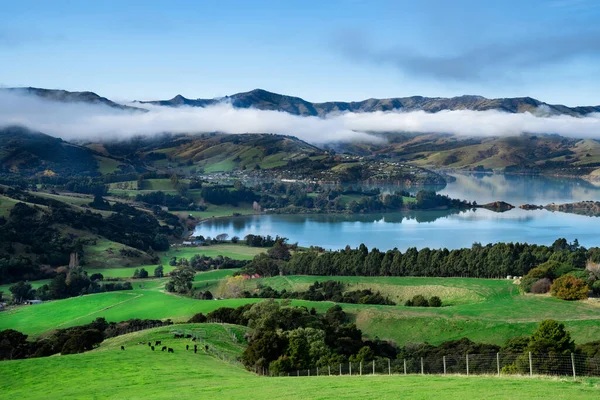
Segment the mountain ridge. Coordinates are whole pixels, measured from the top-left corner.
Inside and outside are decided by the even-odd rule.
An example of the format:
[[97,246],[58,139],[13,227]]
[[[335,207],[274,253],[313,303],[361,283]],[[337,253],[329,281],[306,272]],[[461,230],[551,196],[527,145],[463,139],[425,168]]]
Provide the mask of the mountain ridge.
[[520,113],[527,112],[538,114],[584,116],[591,113],[600,112],[600,105],[594,106],[582,106],[570,107],[558,104],[551,104],[529,97],[501,98],[489,99],[485,97],[476,95],[464,95],[450,98],[415,96],[378,99],[374,98],[351,102],[335,101],[316,103],[307,101],[299,97],[291,96],[270,92],[263,89],[255,89],[248,92],[242,92],[221,98],[209,99],[188,99],[180,94],[169,100],[137,101],[141,104],[146,104],[177,107],[183,105],[197,107],[204,107],[229,101],[236,108],[255,108],[263,110],[283,111],[294,115],[323,117],[330,113],[343,112],[369,112],[398,110],[435,112],[451,110],[466,110],[479,111],[496,110],[511,113]]

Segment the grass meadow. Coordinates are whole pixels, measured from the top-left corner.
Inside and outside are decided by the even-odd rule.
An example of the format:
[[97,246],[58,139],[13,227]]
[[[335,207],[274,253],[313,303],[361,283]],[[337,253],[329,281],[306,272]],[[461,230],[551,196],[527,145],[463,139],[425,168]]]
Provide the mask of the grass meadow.
[[[311,398],[326,399],[394,399],[398,398],[427,399],[442,396],[446,399],[569,399],[597,399],[600,393],[600,379],[579,380],[538,377],[454,376],[425,375],[284,377],[280,378],[261,377],[246,371],[237,364],[222,361],[200,350],[197,354],[185,350],[185,345],[194,343],[185,339],[173,339],[172,331],[182,329],[199,331],[208,345],[233,356],[240,354],[243,346],[229,336],[225,326],[208,324],[199,324],[157,328],[108,339],[98,349],[82,354],[0,362],[0,391],[3,399],[44,399],[101,398],[204,399],[273,399],[278,398],[301,399]],[[176,350],[172,354],[152,350],[146,345],[136,343],[161,340],[163,344]],[[242,333],[244,328],[230,325],[226,328]],[[119,350],[123,344],[125,351]]]

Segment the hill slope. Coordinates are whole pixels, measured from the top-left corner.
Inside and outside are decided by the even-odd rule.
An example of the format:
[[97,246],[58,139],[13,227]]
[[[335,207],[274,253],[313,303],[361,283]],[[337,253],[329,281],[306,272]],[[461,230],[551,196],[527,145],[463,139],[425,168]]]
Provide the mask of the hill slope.
[[90,149],[72,144],[61,139],[20,127],[7,127],[0,129],[0,171],[16,173],[22,176],[34,175],[48,170],[55,174],[78,175],[98,175],[98,160],[94,157],[95,155]]
[[121,110],[134,111],[147,111],[140,108],[125,106],[114,102],[93,92],[88,91],[78,92],[72,92],[64,90],[29,87],[18,87],[16,88],[12,88],[0,89],[0,92],[24,95],[32,95],[46,100],[70,103],[85,103],[89,104],[102,105]]
[[[494,398],[526,398],[595,399],[599,393],[594,380],[584,383],[554,379],[525,379],[516,377],[407,375],[351,376],[286,377],[278,378],[261,377],[201,352],[184,351],[182,339],[174,340],[170,331],[179,327],[168,327],[134,333],[107,340],[96,350],[82,354],[0,362],[0,388],[7,399],[46,399],[51,392],[53,398],[138,398],[171,399],[176,392],[178,399],[246,398],[267,399],[279,398],[300,399],[316,398],[333,399],[396,398],[400,392],[405,398],[431,398],[443,391],[448,399],[489,398],[490,393],[495,393]],[[174,354],[158,351],[152,352],[147,346],[136,344],[159,339],[175,349]],[[195,329],[207,331],[209,346],[215,346],[210,337],[220,329],[225,332],[222,325],[201,324]],[[49,370],[61,378],[61,384],[45,377]],[[186,329],[194,329],[194,325],[186,325]],[[500,384],[503,390],[496,390]],[[126,349],[120,350],[121,343]]]

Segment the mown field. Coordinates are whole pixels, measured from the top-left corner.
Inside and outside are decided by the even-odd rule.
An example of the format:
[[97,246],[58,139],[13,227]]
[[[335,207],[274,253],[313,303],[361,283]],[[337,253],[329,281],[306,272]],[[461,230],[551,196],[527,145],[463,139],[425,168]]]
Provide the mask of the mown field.
[[[580,302],[567,302],[547,296],[521,295],[511,281],[464,278],[411,278],[323,277],[290,276],[251,280],[245,283],[250,290],[259,284],[271,286],[279,290],[284,289],[303,290],[315,280],[337,279],[348,283],[348,289],[371,288],[398,300],[418,294],[431,295],[435,293],[441,297],[445,305],[440,308],[405,307],[400,300],[396,306],[341,304],[367,336],[393,340],[398,344],[427,341],[434,344],[466,337],[472,340],[502,345],[509,337],[531,335],[541,320],[551,318],[565,323],[577,343],[590,342],[600,337],[600,304],[596,298]],[[134,291],[104,293],[45,303],[40,305],[20,307],[0,314],[0,329],[12,328],[33,335],[40,335],[55,328],[83,324],[101,316],[111,321],[119,321],[131,318],[170,318],[176,321],[187,321],[194,313],[210,311],[220,307],[235,307],[250,302],[258,302],[262,299],[232,299],[204,301],[165,293],[164,288],[167,278],[162,279],[134,280]],[[217,270],[196,275],[194,287],[199,290],[215,290],[221,280],[233,274],[233,270]],[[334,303],[294,300],[293,304],[316,308],[320,312],[326,311]]]
[[[200,332],[209,346],[233,356],[241,353],[243,345],[230,337],[227,330],[236,332],[236,336],[244,331],[243,327],[201,324],[158,328],[125,335],[107,340],[96,350],[83,354],[0,362],[0,391],[3,399],[123,398],[182,399],[244,398],[267,399],[281,398],[300,399],[312,398],[325,399],[390,399],[394,398],[428,399],[442,395],[447,399],[514,399],[518,398],[537,399],[596,399],[600,394],[600,379],[586,379],[582,380],[514,377],[468,376],[433,376],[429,375],[284,377],[280,378],[261,377],[246,371],[238,365],[222,361],[200,350],[197,354],[185,350],[185,344],[194,343],[184,339],[173,339],[173,331],[179,329]],[[175,350],[174,354],[158,351],[152,351],[143,343],[158,340]],[[50,378],[49,371],[60,380]],[[122,344],[126,350],[119,350]]]

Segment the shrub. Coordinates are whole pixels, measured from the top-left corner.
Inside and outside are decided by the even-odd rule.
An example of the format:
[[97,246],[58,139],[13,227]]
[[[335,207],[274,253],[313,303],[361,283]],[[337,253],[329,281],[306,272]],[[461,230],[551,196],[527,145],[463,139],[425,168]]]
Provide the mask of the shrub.
[[600,295],[600,280],[596,280],[592,285],[592,290],[595,295]]
[[[539,266],[532,269],[521,279],[520,287],[523,292],[527,293],[531,292],[531,288],[534,283],[541,279],[545,278],[552,279],[554,275],[550,267],[551,266]],[[549,262],[541,265],[551,264]]]
[[420,295],[415,295],[412,300],[412,306],[417,307],[427,307],[429,306],[429,302],[428,301],[424,296]]
[[551,287],[551,294],[559,299],[568,300],[579,300],[587,298],[589,289],[583,280],[570,275],[565,275],[555,280]]
[[187,322],[190,323],[204,323],[207,321],[207,317],[202,313],[197,313]]
[[440,307],[442,306],[442,302],[440,298],[437,296],[432,296],[429,300],[429,306],[432,307]]
[[546,278],[542,278],[533,283],[531,287],[530,292],[536,294],[542,294],[547,293],[549,292],[551,287],[551,283],[550,279]]

